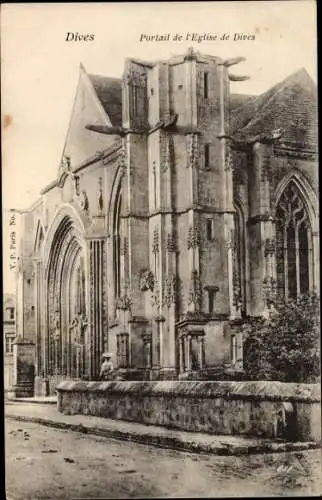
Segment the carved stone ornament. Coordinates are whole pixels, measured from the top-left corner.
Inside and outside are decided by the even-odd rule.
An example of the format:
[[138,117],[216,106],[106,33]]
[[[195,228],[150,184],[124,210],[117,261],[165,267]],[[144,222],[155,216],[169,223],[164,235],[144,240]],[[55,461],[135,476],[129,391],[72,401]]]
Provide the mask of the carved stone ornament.
[[125,294],[123,294],[117,299],[116,304],[116,309],[124,311],[130,311],[131,309],[132,302],[129,296]]
[[274,255],[276,246],[275,240],[273,239],[268,238],[265,240],[264,247],[264,253],[265,257],[269,256]]
[[225,159],[225,165],[224,169],[226,172],[231,171],[232,171],[233,167],[233,162],[232,157],[231,150],[229,146],[229,145],[226,146]]
[[145,87],[147,82],[147,77],[146,73],[144,73],[129,69],[124,76],[124,80],[127,84],[140,87]]
[[150,290],[153,291],[154,287],[154,275],[152,271],[148,270],[142,270],[139,276],[139,283],[140,291],[146,291]]
[[167,133],[161,133],[160,135],[161,149],[161,170],[164,174],[169,169],[170,165],[170,139]]
[[174,253],[178,251],[177,244],[177,239],[175,234],[173,233],[168,233],[167,238],[167,250],[169,253],[172,252]]
[[191,276],[191,282],[188,301],[188,304],[194,304],[198,309],[201,305],[202,297],[202,288],[198,272],[197,270],[193,270]]
[[71,161],[69,156],[64,155],[60,163],[58,171],[58,186],[62,188],[68,175],[73,175],[71,171]]
[[236,310],[236,311],[240,311],[242,306],[242,297],[241,288],[240,277],[238,272],[235,267],[233,274],[233,304]]
[[121,169],[122,169],[122,172],[123,176],[126,172],[127,166],[127,155],[126,148],[127,147],[123,146],[120,152],[120,154],[118,160],[118,164]]
[[154,254],[159,252],[159,233],[158,228],[155,228],[153,232],[152,250],[152,254],[153,252]]
[[70,325],[70,329],[74,330],[74,339],[75,343],[80,344],[84,344],[85,334],[86,328],[88,324],[88,320],[84,314],[80,314],[76,316],[75,317]]
[[54,341],[57,342],[60,340],[61,333],[60,328],[61,330],[60,323],[60,317],[58,312],[56,312],[56,313],[53,317],[52,322],[53,320],[52,327],[51,336]]
[[65,155],[62,158],[59,169],[59,172],[60,174],[66,172],[66,173],[71,171],[71,160],[69,156]]
[[197,248],[200,244],[200,232],[198,227],[194,227],[190,226],[188,231],[187,246],[188,250],[192,248],[192,249]]
[[168,307],[169,307],[176,302],[177,282],[177,277],[175,273],[172,273],[164,277],[164,304]]
[[196,134],[190,134],[187,136],[188,144],[188,160],[187,165],[188,169],[189,167],[193,168],[197,167],[198,161],[198,135]]
[[74,183],[75,193],[77,197],[80,196],[80,180],[79,176],[74,176]]
[[234,248],[234,244],[232,239],[229,239],[225,241],[224,244],[225,248],[228,250],[230,250]]
[[124,236],[121,244],[120,251],[120,255],[124,256],[128,254],[128,238],[125,236]]
[[98,183],[99,184],[98,189],[98,206],[99,212],[102,212],[104,207],[103,192],[102,183],[102,179],[100,176]]
[[89,205],[88,198],[85,190],[84,189],[81,193],[80,198],[80,206],[83,211],[88,211]]
[[284,133],[284,129],[276,129],[269,132],[264,132],[260,134],[256,134],[251,136],[244,134],[237,134],[233,136],[225,134],[217,137],[219,138],[227,139],[231,140],[233,145],[237,147],[241,147],[250,146],[257,142],[265,144],[274,144],[274,142],[280,139]]
[[159,309],[160,306],[161,308],[162,302],[162,297],[160,293],[160,285],[159,281],[155,278],[154,283],[154,287],[151,295],[151,299],[152,307]]

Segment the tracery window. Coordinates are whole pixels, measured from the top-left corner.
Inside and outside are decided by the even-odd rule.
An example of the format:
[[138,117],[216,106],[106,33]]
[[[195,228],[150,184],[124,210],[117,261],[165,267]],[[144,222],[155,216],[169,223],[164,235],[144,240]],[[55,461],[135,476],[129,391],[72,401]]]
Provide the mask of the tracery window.
[[308,215],[303,201],[297,187],[294,182],[290,182],[282,194],[279,200],[276,211],[276,254],[277,276],[277,291],[279,295],[285,298],[296,298],[301,294],[308,292],[310,288],[310,274],[311,230]]

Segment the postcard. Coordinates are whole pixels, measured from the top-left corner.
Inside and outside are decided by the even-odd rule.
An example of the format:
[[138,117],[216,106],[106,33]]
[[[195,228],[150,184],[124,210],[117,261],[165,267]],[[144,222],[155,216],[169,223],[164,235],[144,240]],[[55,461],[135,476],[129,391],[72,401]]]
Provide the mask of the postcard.
[[3,340],[4,358],[6,495],[9,500],[111,498],[307,496],[321,495],[321,449],[319,214],[316,2],[310,1],[235,1],[227,2],[20,3],[1,4],[2,171],[3,219]]

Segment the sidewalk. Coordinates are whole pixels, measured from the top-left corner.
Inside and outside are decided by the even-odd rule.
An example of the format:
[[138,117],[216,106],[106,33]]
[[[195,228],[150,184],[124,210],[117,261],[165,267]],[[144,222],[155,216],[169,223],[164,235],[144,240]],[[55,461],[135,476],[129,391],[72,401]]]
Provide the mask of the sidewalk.
[[320,448],[321,444],[313,442],[298,442],[294,443],[275,440],[234,436],[214,435],[182,431],[120,420],[115,420],[97,417],[81,415],[65,415],[57,411],[56,406],[47,402],[30,401],[24,400],[7,401],[5,405],[5,418],[21,421],[32,422],[60,429],[68,430],[127,441],[190,452],[223,455],[243,455],[291,451],[297,451]]
[[13,402],[29,403],[38,404],[52,404],[56,406],[57,406],[57,396],[46,396],[48,397],[42,396],[38,396],[34,397],[22,398],[11,397],[6,399],[5,404]]

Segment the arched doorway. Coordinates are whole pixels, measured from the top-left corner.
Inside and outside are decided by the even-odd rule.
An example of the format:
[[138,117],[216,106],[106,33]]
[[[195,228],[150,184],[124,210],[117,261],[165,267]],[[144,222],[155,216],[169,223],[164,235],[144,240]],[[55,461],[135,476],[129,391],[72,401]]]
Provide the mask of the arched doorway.
[[82,378],[86,369],[85,350],[87,323],[86,297],[85,248],[82,236],[77,225],[70,216],[65,215],[61,220],[52,239],[45,276],[45,284],[47,292],[46,303],[47,330],[46,335],[46,370],[48,376],[61,376],[69,378]]

